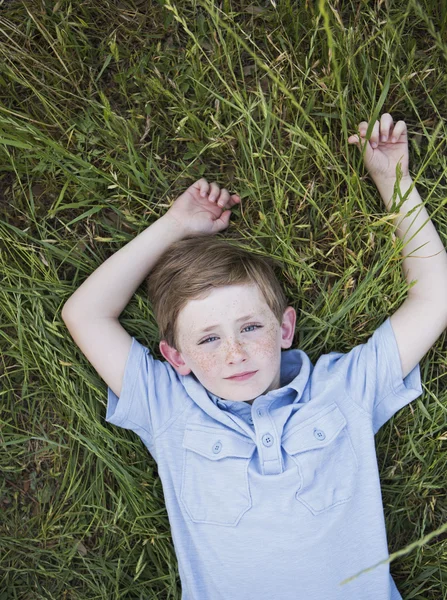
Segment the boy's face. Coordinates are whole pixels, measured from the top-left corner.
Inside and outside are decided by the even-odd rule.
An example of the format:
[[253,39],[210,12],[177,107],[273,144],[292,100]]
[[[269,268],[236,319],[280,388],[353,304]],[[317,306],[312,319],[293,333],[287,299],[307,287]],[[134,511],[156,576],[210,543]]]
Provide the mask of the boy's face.
[[[255,398],[280,387],[281,348],[290,348],[294,337],[296,318],[296,311],[290,306],[285,310],[281,326],[265,301],[260,289],[255,284],[242,284],[213,289],[206,298],[189,301],[179,314],[177,325],[179,351],[170,347],[164,339],[160,343],[160,351],[168,362],[182,375],[188,375],[192,371],[203,386],[213,394],[227,400],[253,402]],[[244,380],[227,379],[233,375],[256,370],[254,375]],[[209,332],[204,332],[203,328],[212,327]]]

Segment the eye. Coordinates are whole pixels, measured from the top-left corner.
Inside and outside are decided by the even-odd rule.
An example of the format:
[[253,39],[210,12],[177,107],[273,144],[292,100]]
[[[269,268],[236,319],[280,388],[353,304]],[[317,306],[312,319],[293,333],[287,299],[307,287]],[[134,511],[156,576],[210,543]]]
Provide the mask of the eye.
[[251,328],[252,327],[259,328],[262,326],[256,325],[252,324],[254,325],[249,325],[244,328],[245,329]]
[[[210,340],[217,339],[217,337],[213,336],[208,338],[207,338],[201,342],[199,342],[199,345],[206,343]],[[263,326],[253,324],[245,327],[244,327],[243,331],[252,327],[257,328],[262,328]]]

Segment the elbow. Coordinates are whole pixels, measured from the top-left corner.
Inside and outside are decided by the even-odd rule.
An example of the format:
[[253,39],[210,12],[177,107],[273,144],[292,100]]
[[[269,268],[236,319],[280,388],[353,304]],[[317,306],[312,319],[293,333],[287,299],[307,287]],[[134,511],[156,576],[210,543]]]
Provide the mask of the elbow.
[[61,316],[62,320],[66,323],[68,321],[73,319],[74,317],[74,311],[73,307],[69,305],[69,302],[66,302],[63,307],[61,312]]

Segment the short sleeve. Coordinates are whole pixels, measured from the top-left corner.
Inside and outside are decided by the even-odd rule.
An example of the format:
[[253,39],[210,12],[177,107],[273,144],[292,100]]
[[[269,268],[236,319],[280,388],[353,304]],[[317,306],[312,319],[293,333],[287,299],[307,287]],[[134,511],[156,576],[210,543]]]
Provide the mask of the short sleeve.
[[167,362],[154,359],[149,349],[132,337],[132,342],[126,364],[120,398],[115,394],[112,389],[108,386],[106,421],[120,427],[134,431],[143,441],[154,456],[154,439],[159,431],[174,417],[179,407],[179,400],[177,392],[180,385],[176,370]]
[[321,370],[326,371],[326,377],[336,377],[344,391],[352,400],[371,416],[372,420],[374,433],[400,409],[422,394],[420,371],[419,363],[403,380],[399,350],[389,317],[373,334],[366,342],[355,347],[347,354],[332,352],[319,358],[318,364],[321,376]]

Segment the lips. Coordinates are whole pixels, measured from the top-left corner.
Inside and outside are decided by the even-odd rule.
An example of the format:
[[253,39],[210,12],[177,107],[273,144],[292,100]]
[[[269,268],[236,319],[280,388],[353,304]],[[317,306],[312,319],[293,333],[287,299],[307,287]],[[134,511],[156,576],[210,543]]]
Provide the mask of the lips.
[[245,377],[252,375],[253,375],[258,371],[252,371],[250,372],[245,372],[235,375],[231,377],[227,377],[226,379],[237,379]]

